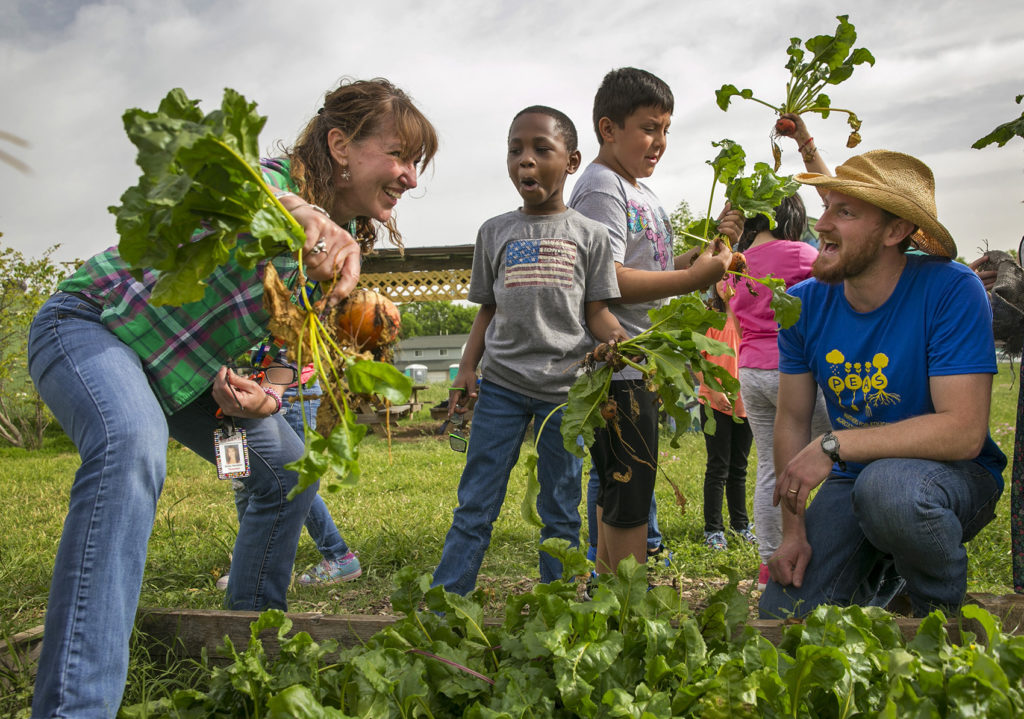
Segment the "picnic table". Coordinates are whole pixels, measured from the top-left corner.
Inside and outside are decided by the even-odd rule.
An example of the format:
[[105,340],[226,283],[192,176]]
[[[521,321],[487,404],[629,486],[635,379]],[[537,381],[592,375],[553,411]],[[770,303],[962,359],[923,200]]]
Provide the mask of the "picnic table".
[[368,397],[358,396],[353,404],[353,409],[358,423],[369,425],[373,427],[387,423],[393,423],[410,416],[423,407],[422,402],[418,398],[419,391],[427,389],[427,385],[413,385],[410,395],[409,402],[401,404],[393,404],[389,406],[377,407],[370,401]]

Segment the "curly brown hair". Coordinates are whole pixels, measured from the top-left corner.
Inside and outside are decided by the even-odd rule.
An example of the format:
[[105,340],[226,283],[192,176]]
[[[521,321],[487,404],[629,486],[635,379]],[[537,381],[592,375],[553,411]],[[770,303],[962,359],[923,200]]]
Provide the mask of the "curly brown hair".
[[[338,87],[325,95],[323,106],[300,133],[294,145],[284,152],[290,161],[292,177],[299,189],[299,194],[311,203],[328,208],[333,206],[335,198],[334,169],[328,143],[328,132],[335,128],[341,130],[350,142],[359,141],[376,133],[384,121],[391,119],[402,142],[402,160],[415,162],[421,173],[428,167],[438,148],[438,139],[435,129],[406,93],[382,77],[369,80],[342,80]],[[392,243],[402,249],[402,238],[393,216],[385,223],[378,223],[367,217],[356,217],[356,238],[366,253],[372,248],[377,236],[378,224],[383,224]]]

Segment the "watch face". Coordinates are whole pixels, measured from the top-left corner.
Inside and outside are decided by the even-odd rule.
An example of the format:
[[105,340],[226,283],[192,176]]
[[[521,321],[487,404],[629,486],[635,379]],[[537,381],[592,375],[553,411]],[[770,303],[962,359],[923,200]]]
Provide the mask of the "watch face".
[[822,439],[821,444],[822,448],[828,453],[832,453],[837,452],[839,444],[837,439],[833,436],[827,436]]

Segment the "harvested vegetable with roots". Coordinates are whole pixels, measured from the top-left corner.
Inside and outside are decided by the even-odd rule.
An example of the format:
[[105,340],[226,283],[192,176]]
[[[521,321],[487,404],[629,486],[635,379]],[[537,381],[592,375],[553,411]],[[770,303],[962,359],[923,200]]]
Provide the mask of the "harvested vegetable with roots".
[[395,304],[388,298],[374,290],[357,288],[343,301],[330,311],[328,318],[330,324],[336,326],[339,339],[346,341],[357,351],[367,350],[373,352],[378,359],[383,359],[379,354],[397,340],[400,328],[400,314]]
[[[785,96],[782,102],[776,105],[755,97],[751,89],[740,90],[733,84],[724,84],[716,93],[717,103],[723,111],[727,110],[732,97],[737,96],[765,105],[780,115],[813,112],[827,118],[831,112],[845,113],[851,130],[846,147],[853,148],[862,140],[859,133],[862,123],[855,113],[847,109],[832,107],[831,98],[822,91],[826,85],[838,85],[850,77],[856,65],[865,64],[874,65],[874,56],[865,48],[852,48],[858,35],[847,15],[840,15],[835,35],[819,35],[802,42],[799,38],[791,38],[787,53],[789,59],[785,66],[791,75],[787,82]],[[781,164],[781,150],[774,139],[779,136],[790,136],[796,129],[791,119],[779,117],[771,137],[772,151],[776,172]]]

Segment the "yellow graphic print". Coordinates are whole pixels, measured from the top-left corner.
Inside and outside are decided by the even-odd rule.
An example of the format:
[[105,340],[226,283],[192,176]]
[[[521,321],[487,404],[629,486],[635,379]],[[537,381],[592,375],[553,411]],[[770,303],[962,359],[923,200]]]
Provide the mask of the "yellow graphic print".
[[835,393],[837,403],[855,412],[860,412],[862,407],[867,418],[873,416],[872,407],[895,405],[900,402],[900,395],[887,393],[888,379],[883,371],[889,364],[889,357],[882,353],[876,353],[869,362],[849,362],[840,350],[834,349],[824,357],[831,367],[830,376],[827,381],[828,387]]

